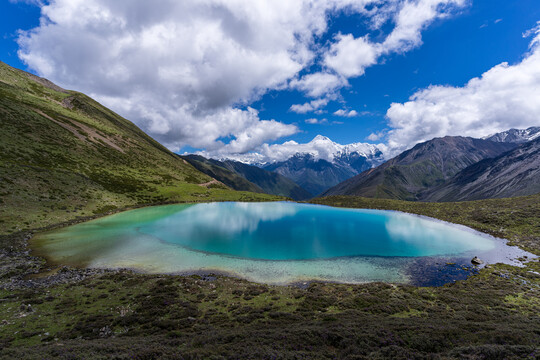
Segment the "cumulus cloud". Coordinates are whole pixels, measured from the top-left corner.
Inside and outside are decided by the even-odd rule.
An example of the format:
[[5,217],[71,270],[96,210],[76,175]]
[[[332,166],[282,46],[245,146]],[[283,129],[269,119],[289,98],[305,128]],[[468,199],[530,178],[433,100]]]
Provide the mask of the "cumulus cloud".
[[372,15],[372,24],[373,28],[379,28],[391,18],[394,23],[394,28],[382,42],[372,42],[367,35],[356,38],[351,34],[337,34],[329,49],[324,53],[323,63],[328,71],[306,75],[299,82],[303,85],[298,87],[296,82],[291,85],[304,92],[309,96],[315,97],[321,94],[336,92],[341,88],[348,85],[347,79],[364,75],[366,68],[377,64],[382,56],[394,53],[404,53],[422,45],[421,32],[434,21],[448,16],[466,4],[466,0],[417,0],[415,1],[392,1],[374,9]]
[[379,44],[375,44],[370,42],[367,36],[361,37],[356,39],[350,34],[345,35],[339,34],[335,38],[336,42],[331,46],[329,51],[325,56],[324,62],[327,67],[332,69],[343,76],[348,78],[360,76],[364,74],[366,68],[375,64],[380,53]]
[[[296,127],[279,123],[275,121],[263,122],[247,110],[238,110],[239,105],[247,105],[269,90],[282,88],[313,60],[313,36],[322,34],[327,28],[327,12],[346,7],[352,11],[361,11],[364,5],[373,1],[329,0],[323,2],[299,1],[199,0],[183,1],[161,0],[150,2],[142,0],[53,0],[43,6],[40,27],[21,33],[19,56],[31,69],[65,87],[74,88],[88,93],[130,119],[171,148],[176,149],[184,145],[214,147],[221,144],[216,140],[225,136],[252,144],[254,139],[269,139],[271,134],[261,136],[261,131],[276,131],[280,134],[291,134]],[[256,133],[245,134],[246,128]]]
[[322,98],[324,99],[313,100],[313,101],[302,104],[295,104],[291,106],[289,110],[299,114],[304,114],[306,113],[315,111],[320,109],[324,107],[328,104],[329,100],[328,98]]
[[334,95],[337,90],[349,85],[347,81],[344,77],[325,72],[318,72],[303,76],[301,79],[295,79],[290,82],[290,87],[304,92],[307,96],[315,98],[327,95]]
[[511,128],[524,128],[540,124],[540,98],[540,24],[524,35],[533,37],[530,46],[530,51],[521,62],[513,65],[506,63],[499,64],[480,76],[472,79],[464,87],[441,86],[431,86],[417,92],[405,103],[393,103],[387,112],[389,124],[393,129],[389,131],[388,144],[392,152],[396,153],[420,142],[447,135],[456,135],[480,137]]
[[[248,106],[270,90],[297,89],[312,99],[304,104],[293,105],[290,110],[301,113],[320,112],[330,100],[338,98],[340,89],[349,86],[348,78],[362,75],[366,68],[377,63],[383,54],[407,51],[421,44],[421,31],[435,19],[447,16],[453,6],[462,6],[466,0],[306,0],[284,1],[262,0],[158,0],[150,2],[143,0],[52,0],[46,1],[24,0],[41,6],[42,14],[39,27],[21,33],[18,42],[20,47],[19,56],[31,69],[64,87],[76,89],[89,94],[129,119],[174,151],[187,145],[212,151],[248,152],[264,143],[299,131],[297,126],[263,118]],[[383,42],[375,43],[366,35],[355,39],[351,34],[337,34],[329,45],[317,43],[328,28],[329,16],[340,12],[361,14],[373,29],[379,29],[390,21],[393,29]],[[321,70],[315,73],[307,71],[314,65]]]
[[356,110],[352,110],[348,111],[343,109],[340,109],[336,111],[335,110],[334,115],[344,117],[354,117],[359,115],[359,114]]

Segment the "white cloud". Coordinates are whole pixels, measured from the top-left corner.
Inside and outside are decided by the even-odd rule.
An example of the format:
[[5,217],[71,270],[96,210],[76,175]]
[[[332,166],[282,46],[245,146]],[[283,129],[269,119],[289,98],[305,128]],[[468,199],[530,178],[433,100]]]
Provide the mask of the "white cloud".
[[328,98],[322,98],[324,99],[313,100],[313,101],[302,104],[295,104],[291,106],[289,110],[295,112],[295,113],[304,114],[308,112],[312,112],[320,109],[325,107],[328,104],[329,100]]
[[[298,131],[296,126],[283,124],[273,120],[259,120],[256,112],[254,109],[248,108],[251,119],[247,121],[237,121],[237,123],[243,123],[248,126],[239,131],[235,132],[235,139],[228,144],[222,147],[220,151],[228,153],[237,153],[241,154],[249,151],[265,142],[272,141],[282,137],[290,135]],[[240,114],[244,115],[245,111]]]
[[[270,89],[281,89],[314,59],[313,38],[327,31],[327,13],[346,8],[352,12],[362,12],[365,5],[376,0],[331,0],[316,2],[308,0],[285,1],[217,0],[188,0],[184,1],[160,0],[150,2],[145,0],[51,0],[43,8],[40,26],[19,35],[20,58],[32,69],[62,86],[79,90],[91,95],[136,123],[170,148],[175,149],[185,145],[209,147],[224,146],[216,140],[222,137],[236,138],[240,142],[255,143],[255,139],[268,138],[259,134],[260,129],[269,129],[269,123],[275,128],[276,121],[245,127],[245,121],[261,121],[248,112],[237,110],[238,105],[248,105]],[[279,134],[290,134],[295,127],[281,124]],[[255,133],[246,134],[247,129]]]
[[293,79],[290,83],[290,87],[304,92],[308,96],[314,98],[320,97],[326,95],[333,95],[338,90],[345,86],[349,86],[346,79],[337,75],[325,72],[319,72],[306,75],[299,79]]
[[386,136],[386,135],[385,131],[381,131],[373,133],[372,133],[365,139],[372,141],[378,141]]
[[511,128],[525,128],[540,124],[540,24],[527,35],[536,35],[531,42],[530,51],[522,61],[514,65],[503,63],[492,68],[480,77],[471,79],[464,87],[438,86],[431,86],[415,93],[407,103],[393,103],[387,112],[389,124],[393,129],[389,133],[388,144],[394,154],[419,142],[446,135],[456,135],[480,137]]
[[305,123],[310,124],[324,124],[328,122],[329,121],[325,118],[318,120],[320,119],[314,118],[310,118],[305,120]]
[[341,87],[348,86],[347,79],[364,75],[366,68],[377,64],[382,56],[394,53],[404,53],[422,45],[421,32],[435,20],[447,17],[457,9],[463,7],[468,0],[417,0],[415,1],[390,1],[385,3],[380,7],[376,7],[372,10],[371,17],[373,27],[378,28],[384,24],[391,18],[395,26],[388,36],[381,42],[372,42],[367,35],[356,38],[351,34],[337,34],[329,49],[324,53],[323,62],[328,71],[306,75],[297,82],[292,82],[291,87],[304,91],[308,96],[317,97],[327,93],[336,93]]
[[42,6],[44,5],[44,1],[42,0],[9,0],[10,3],[15,3],[13,4],[20,3],[26,3],[32,5],[38,6]]
[[[522,36],[523,38],[527,38],[533,36],[537,34],[540,28],[540,21],[537,21],[537,23],[536,27],[534,27],[524,32],[523,32]],[[530,45],[533,46],[534,42],[534,41],[538,41],[538,38],[534,39],[532,44]]]
[[375,64],[379,54],[378,45],[369,42],[368,36],[355,39],[351,34],[344,35],[339,33],[335,39],[336,41],[330,48],[329,52],[325,55],[324,61],[325,65],[345,77],[355,77],[363,75],[366,68]]
[[399,12],[397,12],[394,19],[396,26],[382,44],[382,52],[385,53],[395,52],[402,53],[410,50],[422,44],[421,32],[435,20],[449,16],[454,10],[463,6],[467,3],[467,0],[419,0],[417,1],[410,1],[404,2]]
[[336,111],[335,110],[334,115],[344,117],[354,117],[359,115],[359,114],[356,110],[352,110],[348,111],[343,109],[340,109]]
[[[89,94],[129,119],[174,151],[186,145],[214,151],[248,152],[264,143],[300,131],[296,126],[259,118],[259,114],[247,106],[270,90],[298,89],[314,100],[291,107],[291,111],[320,113],[329,100],[338,98],[340,89],[349,86],[347,78],[362,75],[366,68],[377,63],[383,54],[406,51],[421,44],[421,31],[435,19],[447,16],[453,6],[462,6],[466,0],[299,0],[289,1],[259,0],[158,0],[150,2],[145,0],[51,0],[46,2],[25,0],[42,6],[42,15],[39,27],[19,34],[19,56],[31,69],[64,87],[76,89]],[[349,34],[338,34],[328,46],[317,42],[327,30],[329,17],[340,12],[360,14],[374,30],[392,21],[394,28],[382,43],[374,43],[367,35],[356,38]],[[322,67],[321,71],[299,77],[300,72],[314,65]],[[222,138],[232,139],[229,144],[223,144]]]

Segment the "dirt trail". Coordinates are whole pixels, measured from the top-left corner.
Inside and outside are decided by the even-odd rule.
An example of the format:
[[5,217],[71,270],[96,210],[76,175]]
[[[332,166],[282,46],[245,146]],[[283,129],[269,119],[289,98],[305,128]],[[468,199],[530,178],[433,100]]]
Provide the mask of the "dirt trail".
[[[85,142],[90,141],[93,143],[97,143],[101,142],[116,150],[120,152],[125,153],[123,149],[109,139],[97,133],[96,130],[79,122],[72,120],[69,121],[76,126],[73,126],[66,124],[54,119],[48,115],[41,111],[37,109],[32,109],[37,113],[42,116],[52,121],[58,125],[73,133],[76,137]],[[80,130],[87,134],[87,137],[78,131]],[[75,128],[78,127],[79,129]]]
[[216,184],[220,185],[224,185],[223,183],[215,179],[213,179],[213,180],[206,183],[201,184],[197,184],[202,187],[207,187],[207,188],[211,185]]

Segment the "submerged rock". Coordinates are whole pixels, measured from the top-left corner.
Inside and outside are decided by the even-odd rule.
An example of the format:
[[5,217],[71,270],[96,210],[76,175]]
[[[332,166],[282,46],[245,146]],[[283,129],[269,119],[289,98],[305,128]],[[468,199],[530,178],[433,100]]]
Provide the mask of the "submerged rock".
[[485,263],[481,260],[476,256],[475,256],[471,261],[472,264],[477,265],[478,265]]

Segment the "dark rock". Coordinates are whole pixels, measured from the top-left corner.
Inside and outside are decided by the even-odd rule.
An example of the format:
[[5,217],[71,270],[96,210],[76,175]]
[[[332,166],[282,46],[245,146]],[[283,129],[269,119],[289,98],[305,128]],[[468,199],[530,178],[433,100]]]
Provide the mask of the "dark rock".
[[482,260],[480,260],[476,255],[471,261],[472,264],[476,265],[480,265],[484,263]]

